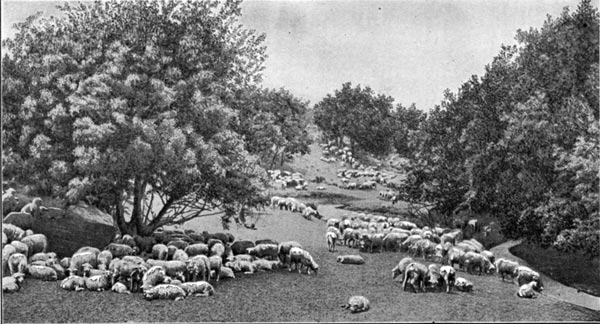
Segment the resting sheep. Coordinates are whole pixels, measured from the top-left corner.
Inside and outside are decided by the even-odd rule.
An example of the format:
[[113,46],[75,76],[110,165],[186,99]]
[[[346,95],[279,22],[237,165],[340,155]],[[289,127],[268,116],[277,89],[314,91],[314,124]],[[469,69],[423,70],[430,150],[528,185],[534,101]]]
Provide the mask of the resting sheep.
[[85,281],[86,289],[90,291],[103,291],[107,289],[112,286],[110,281],[110,275],[111,274],[107,273],[106,274],[96,275],[89,277],[85,278]]
[[455,286],[457,290],[464,292],[471,292],[473,289],[473,283],[469,281],[464,278],[460,277],[456,278],[454,286]]
[[228,267],[224,266],[222,266],[220,270],[221,278],[222,279],[235,279],[235,275],[232,269]]
[[257,270],[256,266],[254,263],[245,261],[230,261],[225,264],[225,266],[230,268],[235,272],[244,272],[244,274],[252,274],[256,272]]
[[18,291],[24,281],[24,274],[19,272],[15,273],[10,276],[4,277],[2,279],[2,289],[3,293],[13,293]]
[[281,261],[277,260],[272,260],[259,259],[252,261],[252,263],[256,268],[256,269],[260,271],[263,270],[270,271],[281,267]]
[[534,290],[538,289],[537,288],[537,283],[538,282],[534,281],[529,282],[529,283],[521,285],[517,293],[517,296],[523,298],[536,298],[536,294]]
[[97,266],[97,255],[92,251],[86,251],[84,252],[77,252],[71,257],[69,266],[67,270],[67,274],[70,275],[76,274],[77,275],[83,275],[82,268],[83,264],[88,263],[93,267]]
[[213,286],[209,283],[205,281],[199,281],[195,282],[188,282],[181,284],[181,288],[186,292],[186,296],[192,296],[190,295],[205,297],[214,295],[215,290]]
[[519,266],[514,272],[513,274],[516,278],[517,284],[520,286],[527,284],[531,282],[537,282],[535,289],[540,292],[544,290],[543,284],[539,273],[527,267],[523,266]]
[[[223,260],[222,257],[218,256],[213,256],[209,257],[209,271],[213,272],[214,270],[214,274],[216,281],[217,282],[218,282],[220,278],[220,271],[223,264],[222,265]],[[209,272],[209,276],[210,278],[210,274]]]
[[60,287],[63,289],[71,291],[80,291],[85,290],[85,278],[84,278],[80,276],[73,275],[66,278],[61,282]]
[[26,271],[31,277],[35,279],[39,279],[45,281],[55,281],[59,279],[55,270],[46,266],[30,265],[26,267]]
[[340,307],[344,308],[345,309],[349,309],[351,313],[356,313],[361,312],[368,311],[370,307],[370,303],[368,299],[363,296],[352,296],[349,300],[348,304],[341,305]]
[[3,222],[2,227],[3,232],[7,237],[7,242],[11,242],[15,240],[20,240],[24,237],[25,233],[25,231],[19,227],[12,224],[4,223]]
[[336,262],[344,264],[353,264],[357,265],[364,264],[365,262],[361,255],[341,255],[336,258]]
[[160,284],[143,292],[143,295],[146,300],[163,299],[171,299],[176,301],[185,299],[186,294],[185,290],[179,286],[171,284]]
[[126,285],[120,282],[116,282],[111,288],[111,291],[122,294],[131,294],[131,292],[127,289]]
[[16,240],[15,240],[10,243],[10,245],[11,245],[15,248],[17,253],[21,253],[27,256],[29,256],[29,246],[24,243],[20,241]]

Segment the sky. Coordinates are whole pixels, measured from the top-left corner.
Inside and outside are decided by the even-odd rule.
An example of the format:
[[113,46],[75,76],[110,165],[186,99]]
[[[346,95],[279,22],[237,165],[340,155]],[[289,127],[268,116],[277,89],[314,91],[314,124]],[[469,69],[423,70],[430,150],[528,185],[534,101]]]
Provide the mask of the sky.
[[[370,86],[375,92],[393,97],[397,103],[407,106],[414,102],[419,109],[427,111],[441,102],[445,88],[455,91],[473,75],[483,75],[485,68],[499,52],[502,44],[508,45],[517,44],[514,38],[518,29],[541,28],[548,14],[556,18],[566,5],[574,12],[579,0],[468,0],[326,1],[270,1],[246,0],[242,5],[242,25],[266,35],[267,57],[262,85],[269,88],[286,88],[296,96],[309,101],[312,106],[347,82],[353,85]],[[60,14],[55,6],[65,1],[2,1],[2,39],[14,35],[13,24],[38,11],[43,11],[46,16]]]

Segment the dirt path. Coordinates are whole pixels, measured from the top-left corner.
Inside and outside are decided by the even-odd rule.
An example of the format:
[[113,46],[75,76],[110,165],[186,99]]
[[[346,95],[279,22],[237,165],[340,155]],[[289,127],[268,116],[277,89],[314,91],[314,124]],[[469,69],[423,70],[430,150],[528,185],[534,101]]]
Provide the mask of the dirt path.
[[[553,298],[573,304],[595,310],[600,312],[600,297],[596,297],[585,293],[578,293],[577,289],[564,285],[541,273],[541,274],[545,289],[543,295],[547,297]],[[517,261],[521,264],[529,266],[529,264],[523,260],[513,255],[508,249],[521,243],[519,240],[513,240],[501,244],[491,249],[491,250],[496,256],[496,258],[502,257]]]

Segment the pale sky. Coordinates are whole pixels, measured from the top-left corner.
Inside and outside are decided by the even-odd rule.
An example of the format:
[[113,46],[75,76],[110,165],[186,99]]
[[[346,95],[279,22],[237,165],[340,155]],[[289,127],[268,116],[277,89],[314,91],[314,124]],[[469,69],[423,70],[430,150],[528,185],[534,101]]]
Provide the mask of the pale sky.
[[[270,88],[285,87],[298,97],[310,101],[311,106],[349,80],[354,85],[370,86],[375,92],[392,96],[396,102],[407,106],[414,102],[419,109],[427,111],[440,102],[445,88],[455,91],[474,74],[482,76],[485,67],[499,51],[502,44],[516,44],[514,37],[518,29],[541,28],[547,14],[557,17],[566,5],[574,12],[579,0],[513,0],[355,1],[246,1],[242,5],[242,23],[247,27],[267,35],[266,41],[268,58],[265,65],[263,85]],[[45,15],[57,15],[56,5],[64,1],[2,1],[2,39],[14,35],[13,24],[38,11],[44,11]]]

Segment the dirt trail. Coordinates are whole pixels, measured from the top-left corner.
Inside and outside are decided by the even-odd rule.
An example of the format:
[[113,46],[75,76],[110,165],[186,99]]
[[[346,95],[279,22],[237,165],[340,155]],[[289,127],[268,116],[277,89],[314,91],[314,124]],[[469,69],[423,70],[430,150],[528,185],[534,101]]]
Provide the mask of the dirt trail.
[[[578,294],[577,289],[564,285],[541,273],[541,274],[545,289],[543,295],[547,297],[553,298],[573,304],[595,310],[600,312],[600,297],[596,297],[582,292]],[[521,243],[521,240],[511,240],[492,248],[491,251],[496,255],[496,259],[502,257],[517,261],[523,265],[529,266],[529,264],[523,260],[513,255],[508,249]]]

